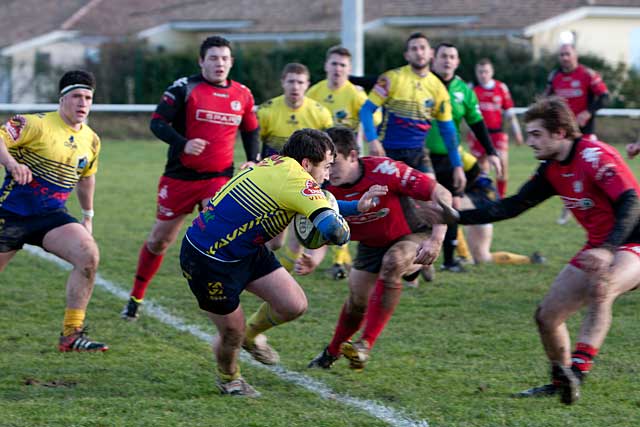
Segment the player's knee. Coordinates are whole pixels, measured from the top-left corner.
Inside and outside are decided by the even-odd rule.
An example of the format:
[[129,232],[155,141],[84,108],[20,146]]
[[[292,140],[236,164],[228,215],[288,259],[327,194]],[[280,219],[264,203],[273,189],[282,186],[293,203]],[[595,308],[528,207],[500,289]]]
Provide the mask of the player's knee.
[[553,329],[553,321],[545,310],[542,306],[538,306],[534,314],[534,319],[538,328],[539,332],[545,332]]
[[152,253],[156,255],[160,255],[166,253],[166,252],[172,243],[171,239],[165,238],[159,237],[161,238],[149,238],[147,241],[147,249]]
[[306,312],[308,305],[306,298],[301,298],[291,303],[287,306],[280,309],[277,313],[279,318],[284,322],[288,322],[296,319],[301,316]]
[[98,268],[100,258],[99,255],[99,251],[94,239],[83,241],[79,250],[80,255],[74,265],[75,268],[79,269],[86,278],[90,279],[94,278]]
[[386,279],[391,282],[396,281],[394,279],[400,276],[408,266],[410,263],[408,259],[408,254],[405,253],[397,248],[391,248],[383,257],[380,274],[381,278]]

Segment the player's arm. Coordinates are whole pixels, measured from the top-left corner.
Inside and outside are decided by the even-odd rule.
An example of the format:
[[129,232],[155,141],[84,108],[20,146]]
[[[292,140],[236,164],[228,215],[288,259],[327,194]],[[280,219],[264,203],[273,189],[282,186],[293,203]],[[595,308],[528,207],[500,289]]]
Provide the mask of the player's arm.
[[95,182],[95,174],[80,179],[76,186],[76,190],[83,217],[81,222],[90,233],[92,233],[92,219],[94,215],[93,204],[94,204]]
[[[542,165],[537,172],[528,182],[524,184],[516,194],[501,200],[492,202],[482,209],[463,210],[458,212],[459,216],[458,222],[461,224],[486,224],[515,217],[519,215],[523,212],[537,205],[555,194],[555,190],[544,176],[544,171],[545,165]],[[455,221],[455,218],[447,217],[445,209],[445,222]]]
[[547,84],[543,92],[543,96],[547,97],[553,95],[554,93],[553,80],[555,76],[558,71],[556,68],[555,70],[551,71],[548,76],[547,79]]
[[[447,225],[442,223],[439,218],[425,218],[427,222],[432,223],[432,230],[430,236],[426,239],[419,243],[414,261],[417,264],[430,265],[438,258],[447,229]],[[452,202],[452,196],[450,192],[440,184],[435,184],[431,194],[430,202],[438,203],[444,206],[450,206]],[[431,209],[423,210],[424,216],[430,216]]]
[[347,222],[341,215],[331,208],[325,207],[316,210],[308,217],[326,240],[335,245],[342,245],[347,243],[350,238],[350,231]]
[[204,149],[208,142],[200,138],[188,139],[174,128],[172,124],[180,114],[184,114],[187,79],[183,78],[178,80],[164,92],[161,100],[152,116],[150,124],[150,129],[156,137],[170,145],[175,152],[196,155],[200,154]]
[[378,75],[355,76],[350,75],[349,80],[353,85],[361,86],[367,93],[373,88],[376,83],[378,79]]
[[0,164],[2,164],[18,184],[23,185],[31,182],[33,178],[32,173],[28,166],[17,162],[14,157],[10,153],[1,135],[0,138]]

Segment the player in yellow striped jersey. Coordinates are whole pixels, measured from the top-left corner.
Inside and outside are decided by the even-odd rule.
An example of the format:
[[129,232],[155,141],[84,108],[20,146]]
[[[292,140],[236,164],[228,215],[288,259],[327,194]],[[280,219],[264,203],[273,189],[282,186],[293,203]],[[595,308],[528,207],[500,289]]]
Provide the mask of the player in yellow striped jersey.
[[[273,327],[295,319],[304,313],[307,307],[307,300],[303,290],[293,277],[283,269],[265,243],[284,230],[297,212],[308,217],[327,240],[334,244],[345,244],[349,239],[349,229],[344,218],[331,208],[318,183],[328,179],[329,168],[334,158],[335,146],[326,133],[311,129],[303,129],[295,132],[284,146],[282,155],[274,155],[240,173],[222,188],[193,222],[183,240],[180,258],[183,274],[202,308],[220,331],[214,343],[218,374],[217,384],[222,394],[256,397],[260,395],[240,375],[238,357],[241,346],[263,364],[276,364],[279,360],[277,352],[269,346],[263,333]],[[246,290],[265,300],[256,312],[245,321],[239,295]],[[358,201],[358,211],[365,211],[361,207]]]
[[[7,172],[0,194],[0,272],[4,269],[16,253],[25,244],[37,245],[71,263],[73,267],[67,283],[67,302],[59,344],[59,351],[105,351],[109,346],[87,339],[83,327],[86,309],[91,296],[99,260],[98,246],[92,236],[93,201],[100,143],[98,136],[84,123],[91,109],[95,87],[94,75],[84,71],[69,71],[63,75],[59,83],[60,105],[57,111],[42,114],[16,115],[0,128],[0,162]],[[83,215],[82,224],[67,213],[65,202],[75,187]]]

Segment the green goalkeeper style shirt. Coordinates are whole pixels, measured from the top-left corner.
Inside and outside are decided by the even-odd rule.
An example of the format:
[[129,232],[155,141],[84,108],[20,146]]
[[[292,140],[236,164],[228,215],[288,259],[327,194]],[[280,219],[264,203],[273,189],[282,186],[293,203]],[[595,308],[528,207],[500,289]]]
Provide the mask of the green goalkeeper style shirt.
[[[460,141],[460,124],[463,117],[469,125],[476,123],[482,120],[483,118],[479,108],[479,102],[475,93],[461,78],[456,75],[448,84],[448,90],[451,99],[452,113],[453,120],[456,128],[458,144]],[[439,131],[437,121],[432,121],[432,127],[428,133],[426,140],[426,145],[430,152],[436,154],[447,154],[447,150]]]

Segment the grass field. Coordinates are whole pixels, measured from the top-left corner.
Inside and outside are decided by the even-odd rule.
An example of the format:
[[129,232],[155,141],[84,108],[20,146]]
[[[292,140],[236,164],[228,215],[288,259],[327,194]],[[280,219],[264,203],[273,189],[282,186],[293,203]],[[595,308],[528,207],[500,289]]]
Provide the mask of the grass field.
[[[405,290],[399,308],[378,341],[365,372],[353,373],[341,359],[330,371],[307,371],[306,364],[328,343],[347,290],[345,282],[334,282],[321,273],[300,279],[309,300],[309,310],[301,319],[270,331],[270,342],[280,351],[282,367],[322,383],[335,394],[327,399],[254,364],[242,363],[243,374],[264,396],[252,401],[219,396],[215,388],[212,356],[207,342],[143,314],[138,323],[125,323],[118,316],[125,301],[97,286],[87,314],[93,337],[108,343],[112,349],[103,354],[60,354],[56,348],[64,307],[64,283],[68,273],[55,264],[22,251],[0,276],[0,426],[381,426],[385,425],[482,426],[635,426],[640,425],[639,292],[622,297],[615,306],[613,327],[585,387],[582,401],[568,408],[555,399],[521,400],[509,398],[510,393],[546,382],[548,369],[532,318],[534,309],[556,274],[584,241],[583,230],[573,222],[561,227],[555,223],[561,203],[553,199],[516,219],[496,224],[493,249],[526,253],[541,250],[549,261],[543,266],[480,266],[463,275],[438,273],[436,282]],[[100,277],[127,292],[130,288],[139,249],[154,219],[156,183],[164,165],[165,147],[163,143],[135,141],[104,143],[96,196],[95,235],[101,250]],[[179,273],[178,246],[173,247],[147,293],[147,300],[209,333],[214,332]],[[537,167],[528,148],[512,148],[511,187],[512,192]],[[346,395],[396,411],[388,422],[343,402]],[[247,293],[242,301],[247,313],[257,307],[258,300]],[[75,199],[68,203],[73,213],[80,212]],[[570,327],[575,334],[579,319],[571,320]]]

